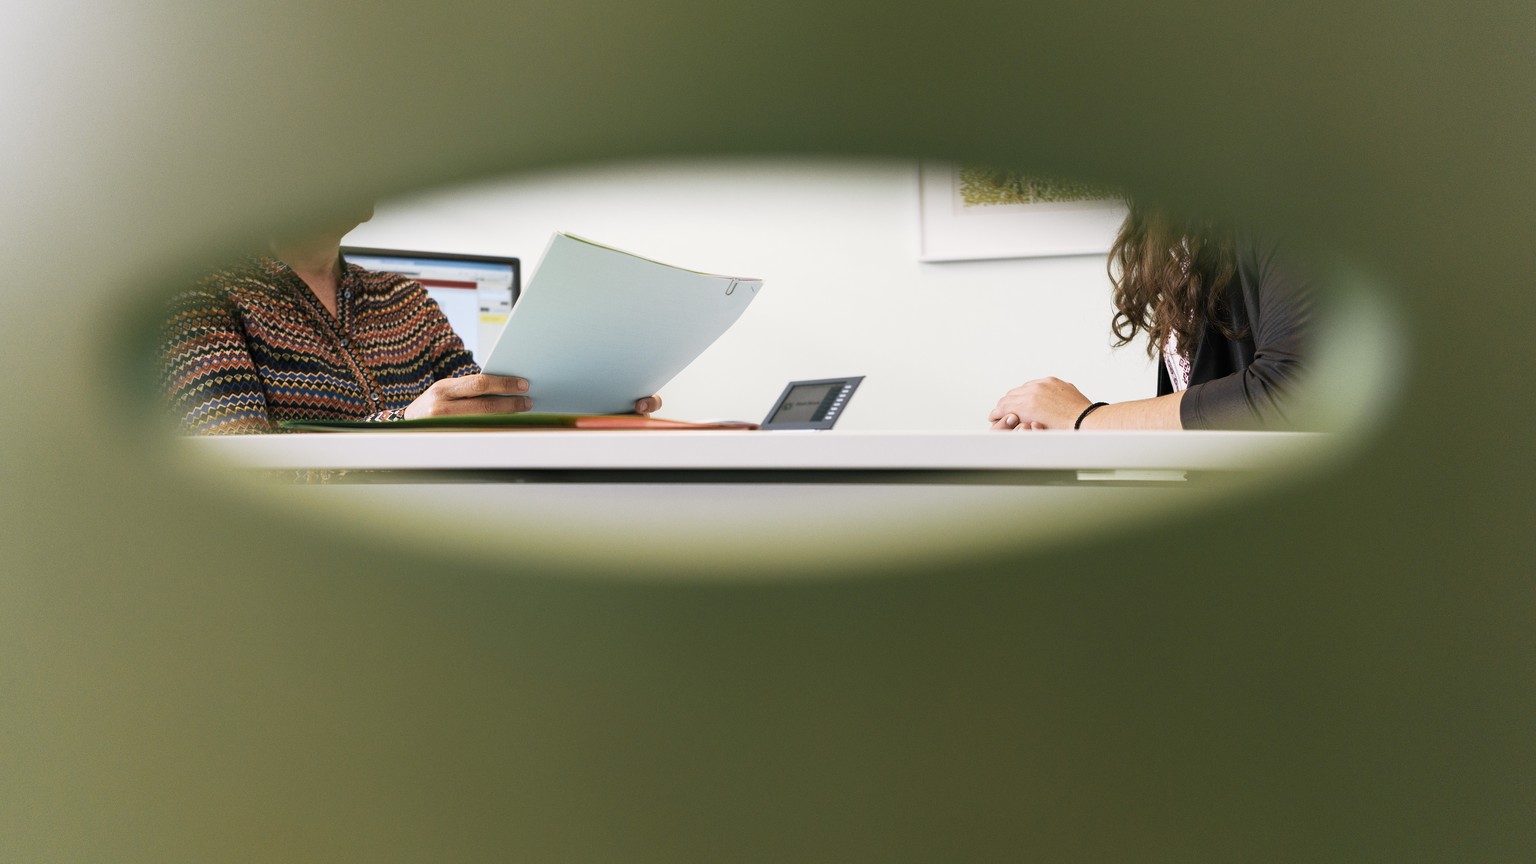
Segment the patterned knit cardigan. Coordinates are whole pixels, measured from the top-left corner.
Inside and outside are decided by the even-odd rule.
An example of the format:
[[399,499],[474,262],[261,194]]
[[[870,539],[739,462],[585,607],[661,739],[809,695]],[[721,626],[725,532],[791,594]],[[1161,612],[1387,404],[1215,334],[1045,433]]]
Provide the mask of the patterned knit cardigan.
[[191,434],[272,433],[280,421],[304,419],[400,420],[405,407],[437,380],[480,372],[468,351],[421,285],[405,277],[346,264],[337,295],[338,312],[333,315],[288,266],[270,257],[257,257],[211,275],[173,299],[161,333],[161,385],[182,431]]

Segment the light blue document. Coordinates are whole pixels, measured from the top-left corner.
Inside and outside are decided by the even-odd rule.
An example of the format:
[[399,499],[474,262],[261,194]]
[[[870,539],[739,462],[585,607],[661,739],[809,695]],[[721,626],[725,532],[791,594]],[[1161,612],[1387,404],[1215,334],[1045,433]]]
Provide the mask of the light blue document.
[[762,286],[762,280],[703,273],[662,264],[564,233],[557,233],[515,305],[501,334],[483,365],[484,372],[528,378],[533,411],[545,413],[632,413],[636,400],[656,393],[737,321]]

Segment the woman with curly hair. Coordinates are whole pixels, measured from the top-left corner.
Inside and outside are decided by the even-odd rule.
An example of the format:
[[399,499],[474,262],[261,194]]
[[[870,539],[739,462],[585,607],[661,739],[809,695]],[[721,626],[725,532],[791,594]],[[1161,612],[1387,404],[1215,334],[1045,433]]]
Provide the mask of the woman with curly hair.
[[1145,332],[1149,356],[1160,357],[1157,397],[1111,404],[1091,400],[1071,384],[1054,377],[1032,380],[1005,393],[988,417],[993,429],[1244,429],[1293,428],[1297,421],[1292,395],[1305,366],[1307,337],[1312,315],[1311,287],[1294,268],[1287,267],[1276,245],[1260,243],[1217,221],[1178,218],[1134,202],[1110,250],[1108,267],[1114,288],[1113,330],[1121,347]]

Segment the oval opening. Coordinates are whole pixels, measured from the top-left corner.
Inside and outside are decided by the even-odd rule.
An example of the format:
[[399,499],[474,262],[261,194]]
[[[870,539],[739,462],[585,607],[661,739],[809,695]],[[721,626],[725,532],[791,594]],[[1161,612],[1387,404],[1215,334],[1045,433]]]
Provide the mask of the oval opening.
[[[875,572],[892,563],[963,560],[971,554],[1069,541],[1119,526],[1173,518],[1274,483],[1300,481],[1351,450],[1392,397],[1397,360],[1394,316],[1361,268],[1319,251],[1307,259],[1328,290],[1311,345],[1316,358],[1295,399],[1313,432],[990,432],[988,414],[1004,393],[1030,379],[1057,375],[1096,401],[1116,403],[1154,396],[1158,372],[1142,341],[1114,349],[1105,253],[1120,214],[1096,200],[1001,201],[972,209],[935,195],[965,178],[912,160],[724,159],[614,164],[489,181],[378,202],[374,217],[344,238],[351,248],[519,259],[523,295],[553,232],[564,231],[678,267],[764,280],[740,318],[660,390],[664,419],[763,422],[791,382],[863,376],[831,430],[614,432],[602,431],[399,432],[186,438],[171,442],[180,475],[205,495],[209,484],[295,518],[321,521],[374,541],[442,547],[451,556],[624,576],[696,578]],[[481,364],[489,357],[507,315],[492,287],[440,284],[433,293]],[[668,323],[636,322],[665,339]],[[989,231],[993,248],[964,246]]]

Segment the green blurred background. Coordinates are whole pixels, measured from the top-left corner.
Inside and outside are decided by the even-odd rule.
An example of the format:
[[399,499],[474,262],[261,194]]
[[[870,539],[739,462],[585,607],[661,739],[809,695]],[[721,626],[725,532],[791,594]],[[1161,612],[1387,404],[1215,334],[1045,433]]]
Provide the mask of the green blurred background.
[[[1536,848],[1533,419],[1533,16],[1529,3],[1172,4],[547,2],[114,4],[77,0],[9,9],[0,42],[3,406],[0,410],[0,859],[6,862],[359,861],[1528,861]],[[944,157],[1041,168],[1242,212],[1371,272],[1401,309],[1402,395],[1349,457],[1260,494],[1047,547],[1017,541],[1000,520],[991,542],[942,560],[789,574],[729,561],[755,579],[632,579],[541,545],[525,559],[499,562],[263,508],[237,490],[191,479],[139,412],[138,330],[178,280],[283,223],[447,181],[613,158],[767,153]]]

